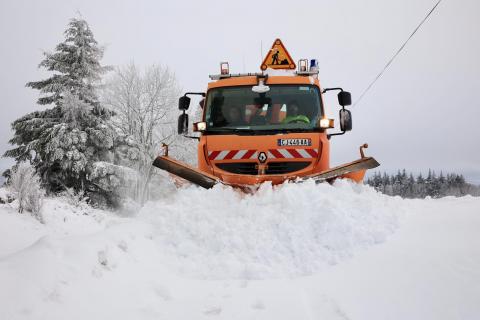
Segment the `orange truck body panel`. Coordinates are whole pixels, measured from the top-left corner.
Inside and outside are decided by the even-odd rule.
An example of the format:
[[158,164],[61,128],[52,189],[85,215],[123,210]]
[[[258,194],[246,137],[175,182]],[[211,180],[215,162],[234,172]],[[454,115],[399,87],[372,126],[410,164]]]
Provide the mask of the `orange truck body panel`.
[[[211,82],[208,85],[208,90],[214,88],[222,87],[243,86],[251,85],[253,86],[257,84],[257,78],[254,76],[247,76],[243,77],[235,77],[227,78]],[[312,77],[306,76],[268,76],[268,84],[302,84],[315,85],[319,87],[319,80]]]
[[[329,169],[329,142],[325,133],[291,133],[287,134],[281,134],[258,136],[214,135],[202,136],[200,142],[198,150],[198,164],[201,171],[218,176],[221,180],[231,184],[256,184],[268,181],[277,184],[289,180],[319,172]],[[265,165],[267,171],[269,166],[286,161],[291,162],[296,162],[304,164],[309,163],[306,167],[297,171],[286,174],[246,175],[233,174],[221,169],[219,166],[224,163],[247,163],[258,166],[262,166],[257,157],[262,152],[268,155],[268,159]],[[313,145],[306,147],[277,147],[277,139],[311,139]],[[213,152],[223,152],[224,156],[211,157]],[[238,157],[243,153],[244,157]],[[272,156],[277,156],[273,160]],[[250,154],[250,157],[244,158]]]

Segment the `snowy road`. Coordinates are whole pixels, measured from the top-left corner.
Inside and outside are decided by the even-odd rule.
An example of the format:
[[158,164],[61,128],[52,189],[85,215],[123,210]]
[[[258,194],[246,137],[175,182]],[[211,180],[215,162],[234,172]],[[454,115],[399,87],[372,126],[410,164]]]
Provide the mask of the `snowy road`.
[[287,185],[275,190],[265,186],[256,196],[245,196],[227,189],[204,190],[196,189],[183,190],[160,202],[150,203],[136,216],[121,218],[107,212],[71,207],[63,201],[49,199],[44,209],[46,225],[41,225],[28,216],[15,213],[7,204],[0,207],[0,319],[346,319],[479,319],[480,312],[480,199],[470,197],[433,200],[405,200],[383,196],[369,188],[340,183],[335,186]]
[[[403,224],[387,242],[370,249],[318,276],[312,283],[322,283],[321,291],[336,299],[350,319],[479,319],[480,312],[480,199],[470,198],[456,199],[422,200],[408,201],[408,212]],[[316,292],[316,286],[306,285],[312,292]]]

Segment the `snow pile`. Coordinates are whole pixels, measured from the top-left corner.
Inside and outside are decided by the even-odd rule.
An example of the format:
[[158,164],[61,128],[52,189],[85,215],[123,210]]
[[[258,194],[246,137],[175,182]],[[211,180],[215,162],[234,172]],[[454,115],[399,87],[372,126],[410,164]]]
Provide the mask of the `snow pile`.
[[277,319],[477,319],[480,314],[480,246],[480,198],[471,197],[417,200],[406,200],[384,196],[367,187],[342,182],[334,185],[286,185],[275,188],[264,186],[257,195],[244,195],[223,187],[210,190],[190,188],[174,192],[161,202],[151,203],[134,217],[119,217],[116,213],[90,209],[82,204],[74,206],[65,199],[46,199],[43,209],[44,225],[27,214],[17,214],[15,202],[0,204],[0,319],[79,319]]
[[[49,198],[45,199],[42,207],[43,225],[33,219],[29,213],[19,214],[17,211],[18,204],[16,200],[10,203],[0,204],[0,260],[5,256],[20,250],[31,245],[44,236],[60,239],[67,236],[89,234],[103,230],[106,226],[108,221],[114,221],[118,219],[101,210],[94,209],[83,203],[77,206],[69,204],[69,199],[65,197],[59,197],[55,199]],[[6,188],[0,188],[0,198],[8,196],[11,196]]]
[[356,248],[381,243],[394,231],[398,224],[398,214],[402,207],[400,199],[385,196],[368,187],[339,182],[332,186],[325,184],[319,185],[310,182],[301,184],[287,184],[277,187],[265,185],[255,195],[245,195],[229,188],[218,187],[210,191],[192,187],[176,193],[169,200],[150,203],[142,210],[139,217],[153,225],[154,240],[167,265],[175,272],[191,277],[213,279],[235,278],[240,279],[259,279],[288,276],[309,275],[352,255]]

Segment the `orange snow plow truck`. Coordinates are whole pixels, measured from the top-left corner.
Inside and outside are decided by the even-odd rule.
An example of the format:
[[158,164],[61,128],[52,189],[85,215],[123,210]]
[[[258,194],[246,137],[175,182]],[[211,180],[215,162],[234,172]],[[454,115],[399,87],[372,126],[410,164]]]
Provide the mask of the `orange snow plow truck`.
[[[351,104],[351,94],[340,88],[322,88],[318,78],[318,64],[316,60],[300,59],[297,67],[280,40],[276,39],[261,65],[261,73],[231,74],[227,62],[220,63],[220,75],[209,75],[213,81],[209,83],[206,92],[190,92],[179,98],[179,109],[183,112],[178,119],[178,133],[186,135],[188,131],[188,115],[185,111],[189,108],[191,95],[199,95],[203,97],[200,104],[203,110],[202,122],[193,123],[193,131],[200,133],[200,137],[189,137],[198,140],[198,169],[169,157],[167,145],[163,155],[156,158],[153,165],[205,188],[210,188],[219,183],[249,190],[266,181],[277,184],[287,181],[300,182],[310,178],[318,182],[332,181],[338,178],[348,178],[362,183],[366,170],[380,165],[374,158],[364,156],[363,150],[367,145],[360,146],[361,156],[358,160],[334,167],[330,167],[330,137],[341,135],[352,129],[352,121],[351,112],[344,107]],[[338,91],[340,132],[332,133],[326,131],[334,128],[334,121],[325,117],[323,94],[334,90]]]

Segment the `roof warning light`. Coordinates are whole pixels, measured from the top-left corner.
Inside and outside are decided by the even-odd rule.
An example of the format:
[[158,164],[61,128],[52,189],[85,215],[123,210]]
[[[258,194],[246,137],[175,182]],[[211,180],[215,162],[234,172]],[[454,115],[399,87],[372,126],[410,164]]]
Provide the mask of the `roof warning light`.
[[221,75],[228,75],[229,73],[229,63],[227,62],[222,62],[220,63]]

